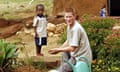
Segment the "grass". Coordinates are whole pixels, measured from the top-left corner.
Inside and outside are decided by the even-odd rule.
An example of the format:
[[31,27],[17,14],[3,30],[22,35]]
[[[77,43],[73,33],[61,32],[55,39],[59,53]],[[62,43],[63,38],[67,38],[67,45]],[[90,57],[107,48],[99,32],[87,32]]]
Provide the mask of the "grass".
[[1,8],[0,13],[0,18],[11,19],[21,19],[29,17],[34,16],[35,12],[34,13],[36,4],[40,4],[38,3],[44,4],[46,9],[45,14],[46,14],[50,15],[52,11],[52,8],[53,4],[52,6],[53,2],[52,4],[53,0],[34,0],[34,3],[33,1],[31,5],[29,4],[30,0],[0,0],[0,10]]
[[[43,46],[42,51],[42,52],[44,55],[44,57],[42,57],[36,56],[35,46],[34,41],[34,37],[33,37],[29,35],[24,34],[24,32],[22,32],[22,34],[15,36],[17,35],[10,37],[5,40],[12,43],[15,43],[19,49],[18,63],[16,67],[15,65],[15,70],[17,66],[18,67],[22,67],[22,65],[24,70],[24,66],[28,68],[30,67],[28,66],[32,66],[36,69],[38,69],[42,72],[46,72],[50,69],[48,68],[46,68],[46,66],[44,62],[43,61],[43,60],[48,61],[55,61],[56,58],[60,59],[61,54],[53,55],[49,54],[48,51],[49,49],[57,47],[60,47],[61,45],[62,44],[56,42],[59,40],[59,37],[48,37],[48,42],[47,46]],[[26,45],[21,44],[23,43]],[[20,70],[19,72],[21,72]],[[31,70],[31,67],[30,68]]]

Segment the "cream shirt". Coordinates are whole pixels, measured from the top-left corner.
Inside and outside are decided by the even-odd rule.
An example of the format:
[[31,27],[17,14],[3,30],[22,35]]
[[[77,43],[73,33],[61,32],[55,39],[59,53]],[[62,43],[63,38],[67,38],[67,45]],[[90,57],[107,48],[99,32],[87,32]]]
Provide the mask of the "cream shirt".
[[[41,19],[39,16],[35,16],[33,22],[33,27],[37,26],[35,27],[37,27],[36,31],[37,29],[37,33],[41,39],[42,36],[43,37],[47,37],[47,29],[46,31],[47,25],[47,21],[45,17],[41,17]],[[38,24],[37,25],[37,23],[38,23]]]
[[67,38],[69,46],[76,46],[77,48],[75,51],[70,53],[71,55],[76,57],[76,58],[80,56],[86,56],[84,57],[88,58],[89,61],[92,61],[92,53],[89,42],[87,35],[85,31],[81,25],[76,21],[75,22],[72,28],[71,29],[69,25],[67,28]]

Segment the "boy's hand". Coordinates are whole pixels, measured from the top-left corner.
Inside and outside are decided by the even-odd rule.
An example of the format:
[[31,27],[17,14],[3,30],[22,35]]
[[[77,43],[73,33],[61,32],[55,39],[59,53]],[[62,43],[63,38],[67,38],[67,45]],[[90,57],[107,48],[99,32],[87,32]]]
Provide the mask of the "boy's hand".
[[50,49],[48,52],[51,54],[56,54],[60,52],[61,51],[57,48],[53,48],[55,49]]
[[38,35],[39,34],[35,33],[35,37],[38,37]]

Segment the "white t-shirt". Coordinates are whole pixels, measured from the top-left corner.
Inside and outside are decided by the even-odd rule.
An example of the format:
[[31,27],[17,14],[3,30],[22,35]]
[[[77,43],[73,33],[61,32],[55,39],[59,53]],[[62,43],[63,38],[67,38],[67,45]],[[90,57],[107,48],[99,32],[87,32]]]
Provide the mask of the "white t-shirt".
[[82,56],[86,56],[84,57],[88,58],[88,60],[92,61],[92,54],[89,42],[87,35],[85,31],[81,25],[76,21],[75,21],[74,25],[71,29],[68,25],[67,30],[67,38],[69,46],[76,46],[77,48],[75,51],[70,53],[71,55],[77,57]]
[[39,16],[35,16],[33,22],[33,27],[37,26],[35,27],[37,27],[36,30],[37,30],[37,34],[38,34],[40,38],[43,37],[47,37],[47,29],[46,31],[47,25],[47,21],[45,17],[41,17],[41,19]]

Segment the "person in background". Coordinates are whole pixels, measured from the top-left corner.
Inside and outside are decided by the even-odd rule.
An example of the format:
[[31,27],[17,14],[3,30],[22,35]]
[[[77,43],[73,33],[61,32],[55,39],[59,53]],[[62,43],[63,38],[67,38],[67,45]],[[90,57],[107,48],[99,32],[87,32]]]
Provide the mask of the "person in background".
[[73,64],[76,64],[76,59],[81,56],[83,56],[87,58],[91,63],[92,61],[92,53],[89,41],[86,33],[84,29],[76,19],[76,13],[74,9],[72,8],[66,8],[65,11],[64,18],[67,24],[67,39],[61,47],[57,48],[53,48],[48,51],[50,54],[56,54],[62,52],[63,52],[62,57],[61,65],[60,68],[55,72],[72,72],[72,68],[68,65],[70,64],[65,63],[64,60],[68,60],[69,61]]
[[106,17],[106,5],[102,5],[104,6],[100,9],[100,16],[104,18]]
[[41,49],[43,45],[47,45],[47,29],[46,31],[47,25],[47,21],[45,16],[44,15],[44,5],[43,4],[40,4],[36,5],[36,15],[34,16],[33,25],[35,33],[35,38],[36,50],[36,54],[39,56],[43,56],[42,52],[41,54]]

